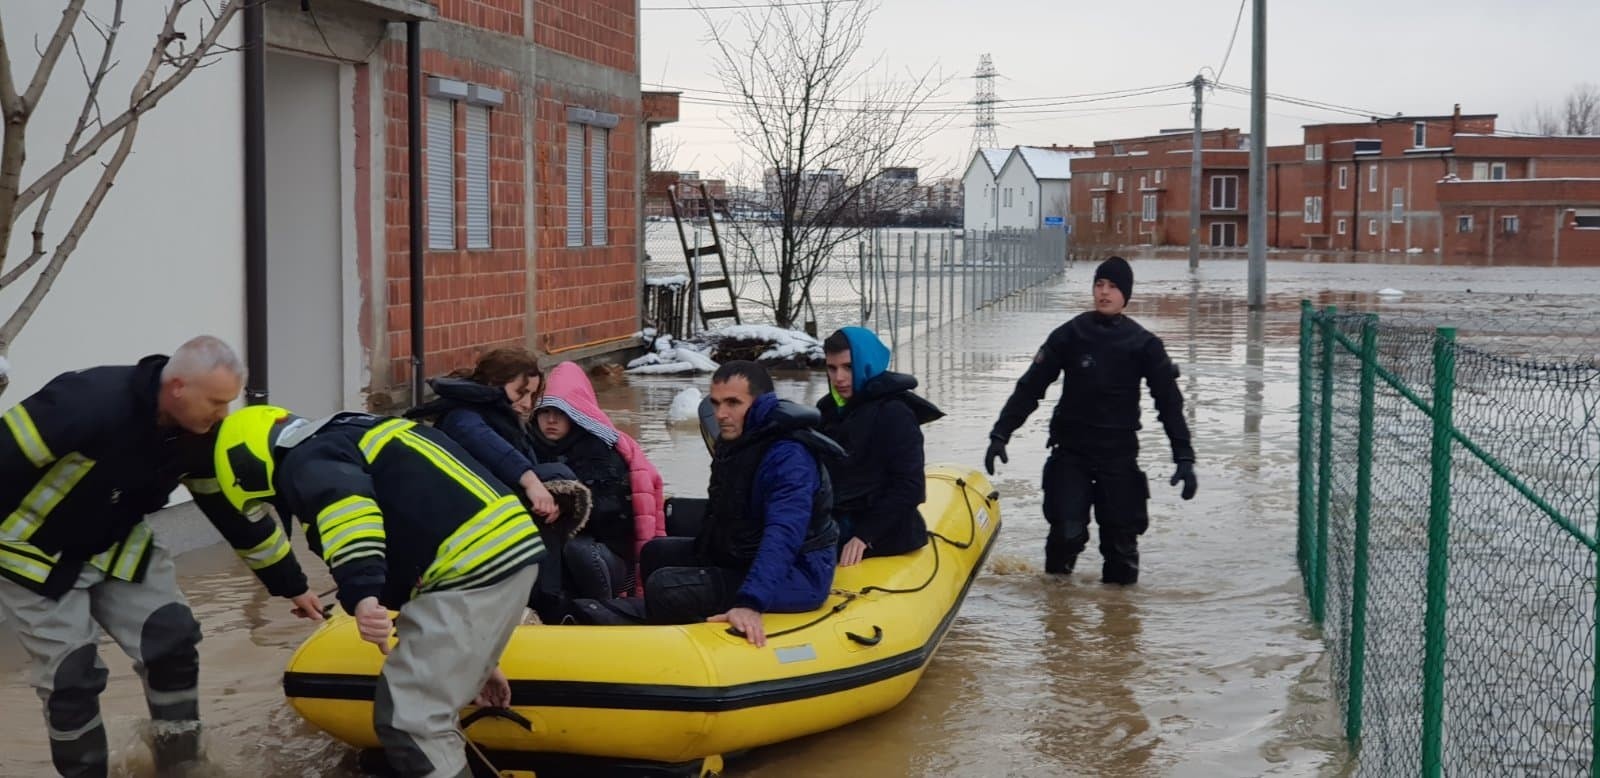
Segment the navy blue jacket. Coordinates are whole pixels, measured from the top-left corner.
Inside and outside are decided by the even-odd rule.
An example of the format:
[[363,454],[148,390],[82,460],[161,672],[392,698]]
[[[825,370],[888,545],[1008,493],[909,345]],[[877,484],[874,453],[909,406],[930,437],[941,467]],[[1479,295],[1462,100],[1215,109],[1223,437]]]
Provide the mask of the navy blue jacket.
[[[800,552],[813,514],[813,498],[822,484],[821,464],[805,444],[787,438],[772,444],[759,464],[748,510],[765,518],[766,526],[756,555],[737,593],[735,604],[763,612],[802,612],[818,608],[826,601],[833,581],[837,552],[832,546],[805,553]],[[752,434],[771,424],[781,402],[774,393],[766,393],[757,398],[746,417],[745,434]],[[803,406],[788,406],[810,413]]]

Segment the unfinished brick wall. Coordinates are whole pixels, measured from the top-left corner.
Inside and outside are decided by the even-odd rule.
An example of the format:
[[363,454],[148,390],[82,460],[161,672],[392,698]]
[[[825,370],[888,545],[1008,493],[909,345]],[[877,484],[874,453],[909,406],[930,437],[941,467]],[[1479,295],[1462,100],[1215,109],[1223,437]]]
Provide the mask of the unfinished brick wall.
[[[481,84],[501,90],[505,104],[490,111],[489,153],[491,249],[468,250],[466,241],[464,104],[455,103],[456,250],[426,250],[424,264],[425,304],[424,341],[427,374],[435,375],[472,363],[481,352],[498,346],[517,346],[525,343],[526,283],[528,243],[523,213],[525,199],[523,121],[517,73],[425,49],[421,61],[427,75]],[[390,64],[386,72],[383,96],[386,122],[385,231],[388,286],[387,327],[391,384],[404,386],[411,380],[409,197],[407,166],[406,79],[403,44],[390,44],[385,51]]]
[[489,31],[521,37],[524,32],[524,0],[433,0],[442,19]]
[[626,72],[637,72],[636,45],[637,19],[633,0],[541,0],[536,3],[534,37],[536,44],[576,58]]
[[[638,231],[636,206],[638,105],[610,96],[542,81],[538,88],[540,103],[537,110],[535,176],[537,181],[536,284],[538,349],[549,353],[556,353],[623,338],[638,330]],[[566,163],[567,134],[566,109],[573,105],[623,116],[618,126],[610,130],[607,159],[607,245],[567,246]],[[585,218],[586,244],[591,223]]]

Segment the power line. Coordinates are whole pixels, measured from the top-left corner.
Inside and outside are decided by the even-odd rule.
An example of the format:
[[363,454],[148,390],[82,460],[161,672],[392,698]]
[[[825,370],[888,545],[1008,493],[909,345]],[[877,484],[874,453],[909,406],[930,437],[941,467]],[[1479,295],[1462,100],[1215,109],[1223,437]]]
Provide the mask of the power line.
[[[828,101],[812,104],[811,110],[838,113],[878,113],[941,117],[969,115],[967,109],[951,107],[920,107],[920,103],[908,102],[851,105],[834,105]],[[1111,97],[1088,98],[1022,106],[996,105],[993,109],[996,115],[1013,116],[1066,114],[1078,112],[1074,109],[1060,107],[1095,104],[1172,91],[1180,87],[1168,87],[1160,89]],[[730,99],[695,97],[684,97],[679,100],[684,104],[726,108],[749,106],[752,101],[741,99]],[[774,107],[757,99],[754,104]]]
[[1236,40],[1237,34],[1241,26],[1243,13],[1249,0],[1241,0],[1232,32],[1222,61],[1215,74],[1215,80],[1220,81],[1227,64],[1231,56],[1231,51]]
[[794,2],[779,2],[721,5],[689,6],[641,6],[639,11],[692,11],[715,10],[741,10],[767,8],[780,8],[825,5],[837,5],[846,2],[856,2],[860,0],[798,0]]
[[[997,100],[998,105],[1022,108],[1058,104],[1054,101],[1064,101],[1095,97],[1139,96],[1167,89],[1188,88],[1189,82],[1175,82],[1123,89],[1062,95]],[[645,86],[655,89],[694,93],[743,100],[746,95],[723,89],[704,88],[645,82]],[[923,105],[938,105],[969,106],[974,103],[972,99],[950,100],[929,99],[919,103]],[[882,105],[884,101],[850,98],[831,98],[830,102]],[[784,99],[784,96],[762,95],[751,95],[756,99]],[[919,82],[900,82],[910,84]]]

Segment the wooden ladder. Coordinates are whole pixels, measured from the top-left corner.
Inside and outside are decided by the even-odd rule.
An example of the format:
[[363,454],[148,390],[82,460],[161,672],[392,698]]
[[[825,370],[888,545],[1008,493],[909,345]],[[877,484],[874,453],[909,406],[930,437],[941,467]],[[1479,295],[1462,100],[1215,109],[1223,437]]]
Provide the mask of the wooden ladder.
[[[713,204],[705,185],[702,181],[697,187],[708,222],[712,241],[710,245],[691,247],[684,227],[682,210],[676,193],[677,185],[668,187],[669,201],[689,272],[689,288],[703,328],[709,328],[711,321],[731,318],[735,324],[741,323],[730,275],[717,228]],[[702,278],[697,271],[695,258],[708,255],[716,255],[721,276],[717,278]],[[703,293],[709,290],[724,290],[726,297],[726,308],[707,307]]]

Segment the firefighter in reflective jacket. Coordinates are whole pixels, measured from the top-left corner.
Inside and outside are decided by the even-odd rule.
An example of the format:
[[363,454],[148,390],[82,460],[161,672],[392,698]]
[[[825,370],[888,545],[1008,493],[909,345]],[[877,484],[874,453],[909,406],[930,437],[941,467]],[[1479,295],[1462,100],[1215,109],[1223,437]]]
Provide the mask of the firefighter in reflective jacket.
[[100,625],[132,659],[147,692],[157,767],[166,768],[197,758],[199,745],[197,682],[200,629],[177,584],[172,559],[153,534],[144,517],[162,508],[180,482],[192,493],[198,506],[273,594],[293,598],[300,616],[322,618],[283,531],[270,519],[251,520],[229,507],[212,472],[214,429],[240,391],[245,371],[231,347],[204,335],[187,342],[170,357],[149,356],[132,366],[105,366],[63,374],[4,412],[0,435],[0,614],[10,620],[32,664],[34,685],[43,701],[54,766],[62,776],[106,776],[108,745],[97,702],[108,676],[96,649]]
[[[231,414],[220,427],[215,459],[221,489],[235,507],[247,513],[270,501],[286,523],[296,516],[306,528],[309,545],[330,565],[342,607],[356,618],[361,636],[388,654],[374,696],[374,725],[392,768],[403,776],[470,776],[455,713],[468,704],[508,706],[511,692],[497,662],[520,619],[545,549],[535,524],[517,496],[445,434],[407,420],[348,412],[314,423],[280,408],[254,405]],[[391,646],[390,608],[399,610],[398,643]]]

